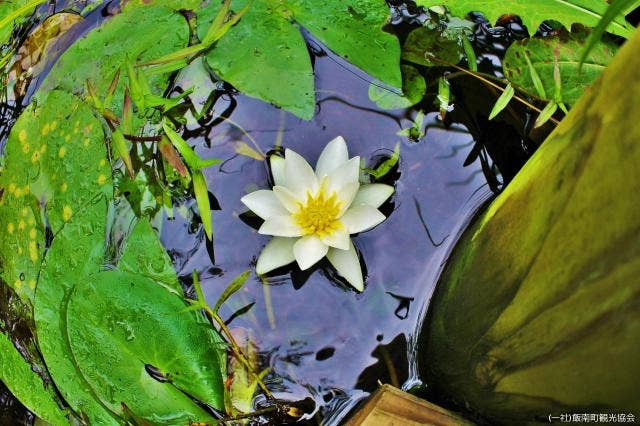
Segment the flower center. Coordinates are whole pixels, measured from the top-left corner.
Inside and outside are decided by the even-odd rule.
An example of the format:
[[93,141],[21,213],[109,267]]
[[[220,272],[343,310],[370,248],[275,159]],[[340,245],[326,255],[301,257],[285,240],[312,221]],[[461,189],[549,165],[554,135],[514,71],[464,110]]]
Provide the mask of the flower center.
[[341,229],[342,225],[338,219],[340,211],[341,203],[338,199],[335,191],[329,196],[326,195],[324,188],[317,192],[315,197],[308,193],[306,202],[300,204],[300,210],[292,215],[295,222],[302,228],[305,235],[315,234],[321,237],[329,235],[335,231]]

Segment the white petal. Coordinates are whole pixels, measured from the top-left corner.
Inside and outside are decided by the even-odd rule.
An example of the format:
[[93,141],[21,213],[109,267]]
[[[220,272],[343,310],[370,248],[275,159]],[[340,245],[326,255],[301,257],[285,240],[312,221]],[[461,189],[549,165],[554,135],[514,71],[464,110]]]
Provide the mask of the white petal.
[[293,248],[295,258],[301,270],[306,270],[322,259],[328,253],[328,246],[321,241],[316,235],[309,235],[298,239]]
[[394,192],[394,188],[391,186],[383,184],[368,184],[366,185],[362,185],[359,190],[352,203],[352,205],[356,205],[365,204],[375,208],[380,207]]
[[345,185],[337,191],[337,197],[341,203],[340,209],[339,216],[342,216],[347,209],[351,206],[353,201],[355,197],[359,191],[360,185],[358,182],[353,182]]
[[293,262],[295,259],[293,252],[293,247],[298,238],[292,238],[274,237],[269,241],[260,254],[256,267],[256,273],[260,275],[265,274],[275,269]]
[[286,210],[291,213],[294,213],[300,210],[301,201],[305,200],[298,200],[295,194],[287,188],[282,186],[274,186],[273,191],[275,196]]
[[360,166],[360,157],[356,156],[332,171],[328,176],[329,187],[328,188],[329,192],[337,190],[345,185],[350,183],[359,182]]
[[271,170],[273,177],[275,185],[285,186],[286,184],[285,164],[285,160],[281,157],[274,155],[270,156],[270,162]]
[[362,272],[359,259],[353,243],[350,241],[348,250],[343,250],[332,248],[327,254],[327,258],[341,276],[347,280],[357,291],[363,291],[364,287]]
[[258,190],[247,195],[241,198],[241,200],[250,210],[263,219],[267,219],[272,216],[283,215],[287,215],[288,212],[275,195],[273,191],[267,190]]
[[285,152],[285,171],[287,187],[295,193],[299,198],[306,197],[307,192],[311,192],[314,196],[318,189],[318,181],[313,170],[304,158],[294,151],[287,149]]
[[350,234],[358,233],[373,228],[387,218],[377,209],[367,205],[356,205],[358,206],[353,206],[347,210],[340,220],[347,229]]
[[257,232],[261,234],[285,237],[298,237],[302,235],[302,229],[295,223],[290,215],[284,215],[280,216],[273,216],[265,220],[265,221]]
[[350,239],[349,234],[346,229],[342,229],[335,231],[329,235],[321,237],[321,241],[325,244],[331,247],[334,247],[339,249],[346,250],[349,248]]
[[338,136],[328,143],[320,155],[316,167],[316,174],[319,179],[326,175],[328,175],[339,166],[348,161],[348,149],[345,141],[342,136]]

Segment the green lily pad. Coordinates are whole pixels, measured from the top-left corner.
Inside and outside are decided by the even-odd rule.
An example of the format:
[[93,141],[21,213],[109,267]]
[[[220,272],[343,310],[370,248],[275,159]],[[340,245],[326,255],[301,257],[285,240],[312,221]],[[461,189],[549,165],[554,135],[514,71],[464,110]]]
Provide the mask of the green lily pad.
[[[469,13],[475,11],[482,12],[490,22],[495,23],[502,15],[515,14],[519,16],[532,35],[544,20],[556,20],[569,29],[573,23],[579,23],[589,26],[595,27],[606,11],[609,2],[602,0],[539,0],[535,1],[511,0],[415,0],[418,6],[430,7],[443,5],[448,7],[451,13],[457,16],[465,16]],[[628,38],[633,32],[633,26],[627,22],[623,16],[619,16],[608,26],[607,31]]]
[[[86,96],[86,81],[92,81],[98,97],[103,100],[115,74],[125,63],[127,59],[133,63],[151,60],[177,50],[186,46],[190,37],[186,19],[169,4],[165,6],[162,2],[136,0],[127,2],[121,13],[107,20],[103,24],[72,44],[58,60],[45,80],[39,93],[43,94],[52,89],[61,89],[80,96]],[[117,116],[121,116],[124,83],[128,79],[121,77],[111,107]],[[167,75],[153,75],[148,78],[152,93],[163,93],[166,88]],[[135,27],[135,33],[130,31]]]
[[503,62],[505,76],[513,83],[533,95],[538,94],[531,76],[531,66],[535,69],[540,78],[546,95],[544,99],[553,100],[556,92],[556,85],[554,77],[554,72],[556,61],[561,83],[560,89],[561,101],[573,105],[584,92],[589,85],[596,79],[609,63],[617,51],[617,46],[611,43],[600,42],[596,43],[585,60],[580,71],[580,59],[587,33],[575,33],[562,37],[533,38],[515,42],[508,49]]
[[443,66],[443,63],[430,59],[433,57],[446,63],[456,64],[462,59],[462,47],[458,42],[457,34],[443,33],[437,30],[424,27],[420,27],[412,31],[408,36],[403,46],[402,53],[402,59],[419,65],[430,66]]
[[23,404],[40,418],[53,425],[62,425],[69,424],[66,416],[58,403],[54,390],[51,386],[46,387],[41,377],[34,373],[30,364],[23,358],[6,334],[0,332],[0,379]]
[[125,271],[142,275],[162,284],[177,294],[182,294],[182,290],[171,260],[160,242],[157,234],[147,219],[143,218],[138,221],[131,234],[125,242],[121,257],[118,263],[118,270]]
[[62,92],[51,92],[41,107],[30,106],[14,125],[7,144],[5,158],[5,167],[0,178],[0,186],[6,190],[0,204],[0,262],[4,267],[0,276],[25,300],[32,300],[45,250],[46,225],[54,236],[71,220],[76,212],[96,197],[111,191],[111,170],[107,160],[103,132],[100,124],[84,104]]
[[426,83],[424,78],[416,68],[408,65],[402,65],[403,89],[403,94],[398,94],[374,83],[369,86],[369,98],[381,108],[391,110],[408,108],[420,102],[424,96],[426,91]]
[[[331,0],[320,3],[309,0],[289,0],[274,2],[263,0],[255,0],[236,26],[231,28],[208,54],[207,59],[211,67],[220,77],[248,95],[273,103],[305,119],[311,119],[315,109],[315,97],[313,81],[313,72],[306,45],[300,31],[301,26],[336,53],[382,82],[394,87],[400,87],[401,83],[399,68],[399,45],[396,37],[381,30],[389,18],[389,8],[383,0]],[[201,36],[206,32],[210,23],[219,10],[219,2],[213,0],[198,16],[198,30]],[[248,0],[240,0],[232,3],[236,12],[246,5]]]
[[[226,360],[221,354],[225,344],[197,312],[187,311],[185,301],[144,276],[124,272],[110,271],[91,276],[77,284],[69,301],[67,312],[67,326],[74,357],[85,378],[113,411],[119,412],[123,402],[140,418],[156,423],[171,424],[190,421],[202,421],[210,416],[191,400],[190,396],[219,409],[223,408],[223,374]],[[148,373],[150,367],[164,380],[158,380]]]

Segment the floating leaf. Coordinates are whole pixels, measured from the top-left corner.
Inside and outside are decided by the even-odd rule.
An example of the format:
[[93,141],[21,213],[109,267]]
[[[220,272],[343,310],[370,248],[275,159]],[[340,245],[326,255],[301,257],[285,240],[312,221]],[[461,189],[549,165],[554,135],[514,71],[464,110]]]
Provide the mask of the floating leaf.
[[[395,87],[400,87],[401,81],[399,66],[400,45],[396,37],[382,30],[390,15],[389,9],[384,0],[328,0],[321,4],[312,0],[285,0],[276,2],[255,0],[240,21],[225,34],[208,54],[207,59],[216,74],[246,94],[275,104],[305,119],[311,119],[315,110],[315,101],[313,72],[306,44],[300,30],[301,26],[336,53],[382,82]],[[211,1],[198,16],[199,32],[202,39],[210,24],[222,6],[219,1]],[[234,9],[240,10],[251,2],[247,0],[238,0],[233,3]]]
[[[544,20],[556,20],[569,29],[573,23],[579,23],[589,26],[596,26],[606,11],[608,4],[605,0],[538,0],[534,2],[519,0],[415,0],[418,6],[430,7],[440,5],[447,6],[451,13],[458,16],[465,16],[469,13],[475,11],[482,12],[490,22],[495,23],[502,15],[515,14],[520,17],[530,33],[534,33]],[[627,38],[633,31],[633,26],[628,23],[623,16],[619,14],[607,28],[610,32]]]
[[67,306],[68,335],[74,357],[87,382],[111,411],[121,414],[121,403],[125,403],[137,416],[148,421],[174,424],[208,420],[211,416],[193,401],[190,396],[219,409],[223,407],[223,378],[226,361],[224,350],[225,345],[199,314],[194,312],[184,312],[184,301],[146,277],[126,272],[110,271],[100,273],[77,283]]
[[131,234],[126,240],[122,249],[122,255],[118,262],[118,270],[136,273],[145,276],[163,285],[177,294],[182,294],[182,290],[171,260],[161,243],[156,232],[147,219],[143,218],[138,221]]
[[[132,73],[125,65],[127,58],[132,63],[153,59],[186,46],[190,37],[186,20],[171,6],[171,2],[148,2],[137,0],[127,2],[120,13],[104,21],[102,25],[76,41],[61,55],[42,85],[39,96],[53,89],[63,89],[70,93],[82,95],[82,89],[88,79],[95,84],[97,98],[105,99],[115,73],[123,66],[130,79],[121,79],[114,96],[114,105],[104,105],[119,117],[121,113],[124,85],[124,80],[130,80]],[[164,75],[149,76],[150,93],[164,93],[168,76]],[[140,101],[139,95],[129,83],[131,95],[136,103]],[[188,8],[188,2],[184,2],[184,8]],[[131,28],[136,28],[135,32],[131,33]]]
[[512,85],[508,84],[503,92],[496,102],[489,116],[489,120],[491,120],[497,116],[509,103],[513,97],[515,93],[515,91]]
[[427,66],[441,66],[445,63],[457,64],[461,58],[461,49],[456,36],[455,38],[444,36],[440,30],[421,27],[412,31],[408,36],[403,46],[402,53],[402,59],[416,64]]
[[26,407],[40,418],[53,425],[65,425],[69,423],[64,413],[58,404],[57,397],[50,386],[46,387],[41,377],[33,371],[31,366],[21,355],[10,340],[4,333],[0,333],[0,380],[8,387],[12,394],[22,402]]
[[599,42],[589,55],[581,71],[579,71],[581,51],[586,34],[582,33],[571,33],[568,38],[556,37],[533,38],[513,43],[508,49],[503,62],[504,72],[509,81],[526,91],[547,100],[554,95],[557,87],[554,71],[556,59],[559,74],[561,78],[562,100],[568,104],[573,105],[586,89],[604,69],[617,51],[617,47],[609,43]]
[[402,83],[403,94],[401,95],[385,87],[382,87],[376,83],[371,83],[368,92],[370,100],[374,102],[381,108],[391,110],[408,108],[416,104],[422,100],[426,91],[426,83],[424,78],[416,68],[408,65],[401,65],[402,73],[403,85]]

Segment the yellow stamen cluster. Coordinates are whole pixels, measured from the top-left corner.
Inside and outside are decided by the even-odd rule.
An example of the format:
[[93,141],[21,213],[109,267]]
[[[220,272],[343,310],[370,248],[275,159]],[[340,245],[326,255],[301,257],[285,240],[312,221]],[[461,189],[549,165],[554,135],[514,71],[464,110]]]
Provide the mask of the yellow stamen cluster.
[[341,206],[341,202],[338,199],[336,193],[332,191],[331,195],[327,196],[324,187],[314,196],[307,192],[307,201],[300,204],[300,208],[298,212],[294,213],[292,216],[295,222],[302,228],[304,235],[316,235],[320,237],[330,235],[343,227],[338,218]]

